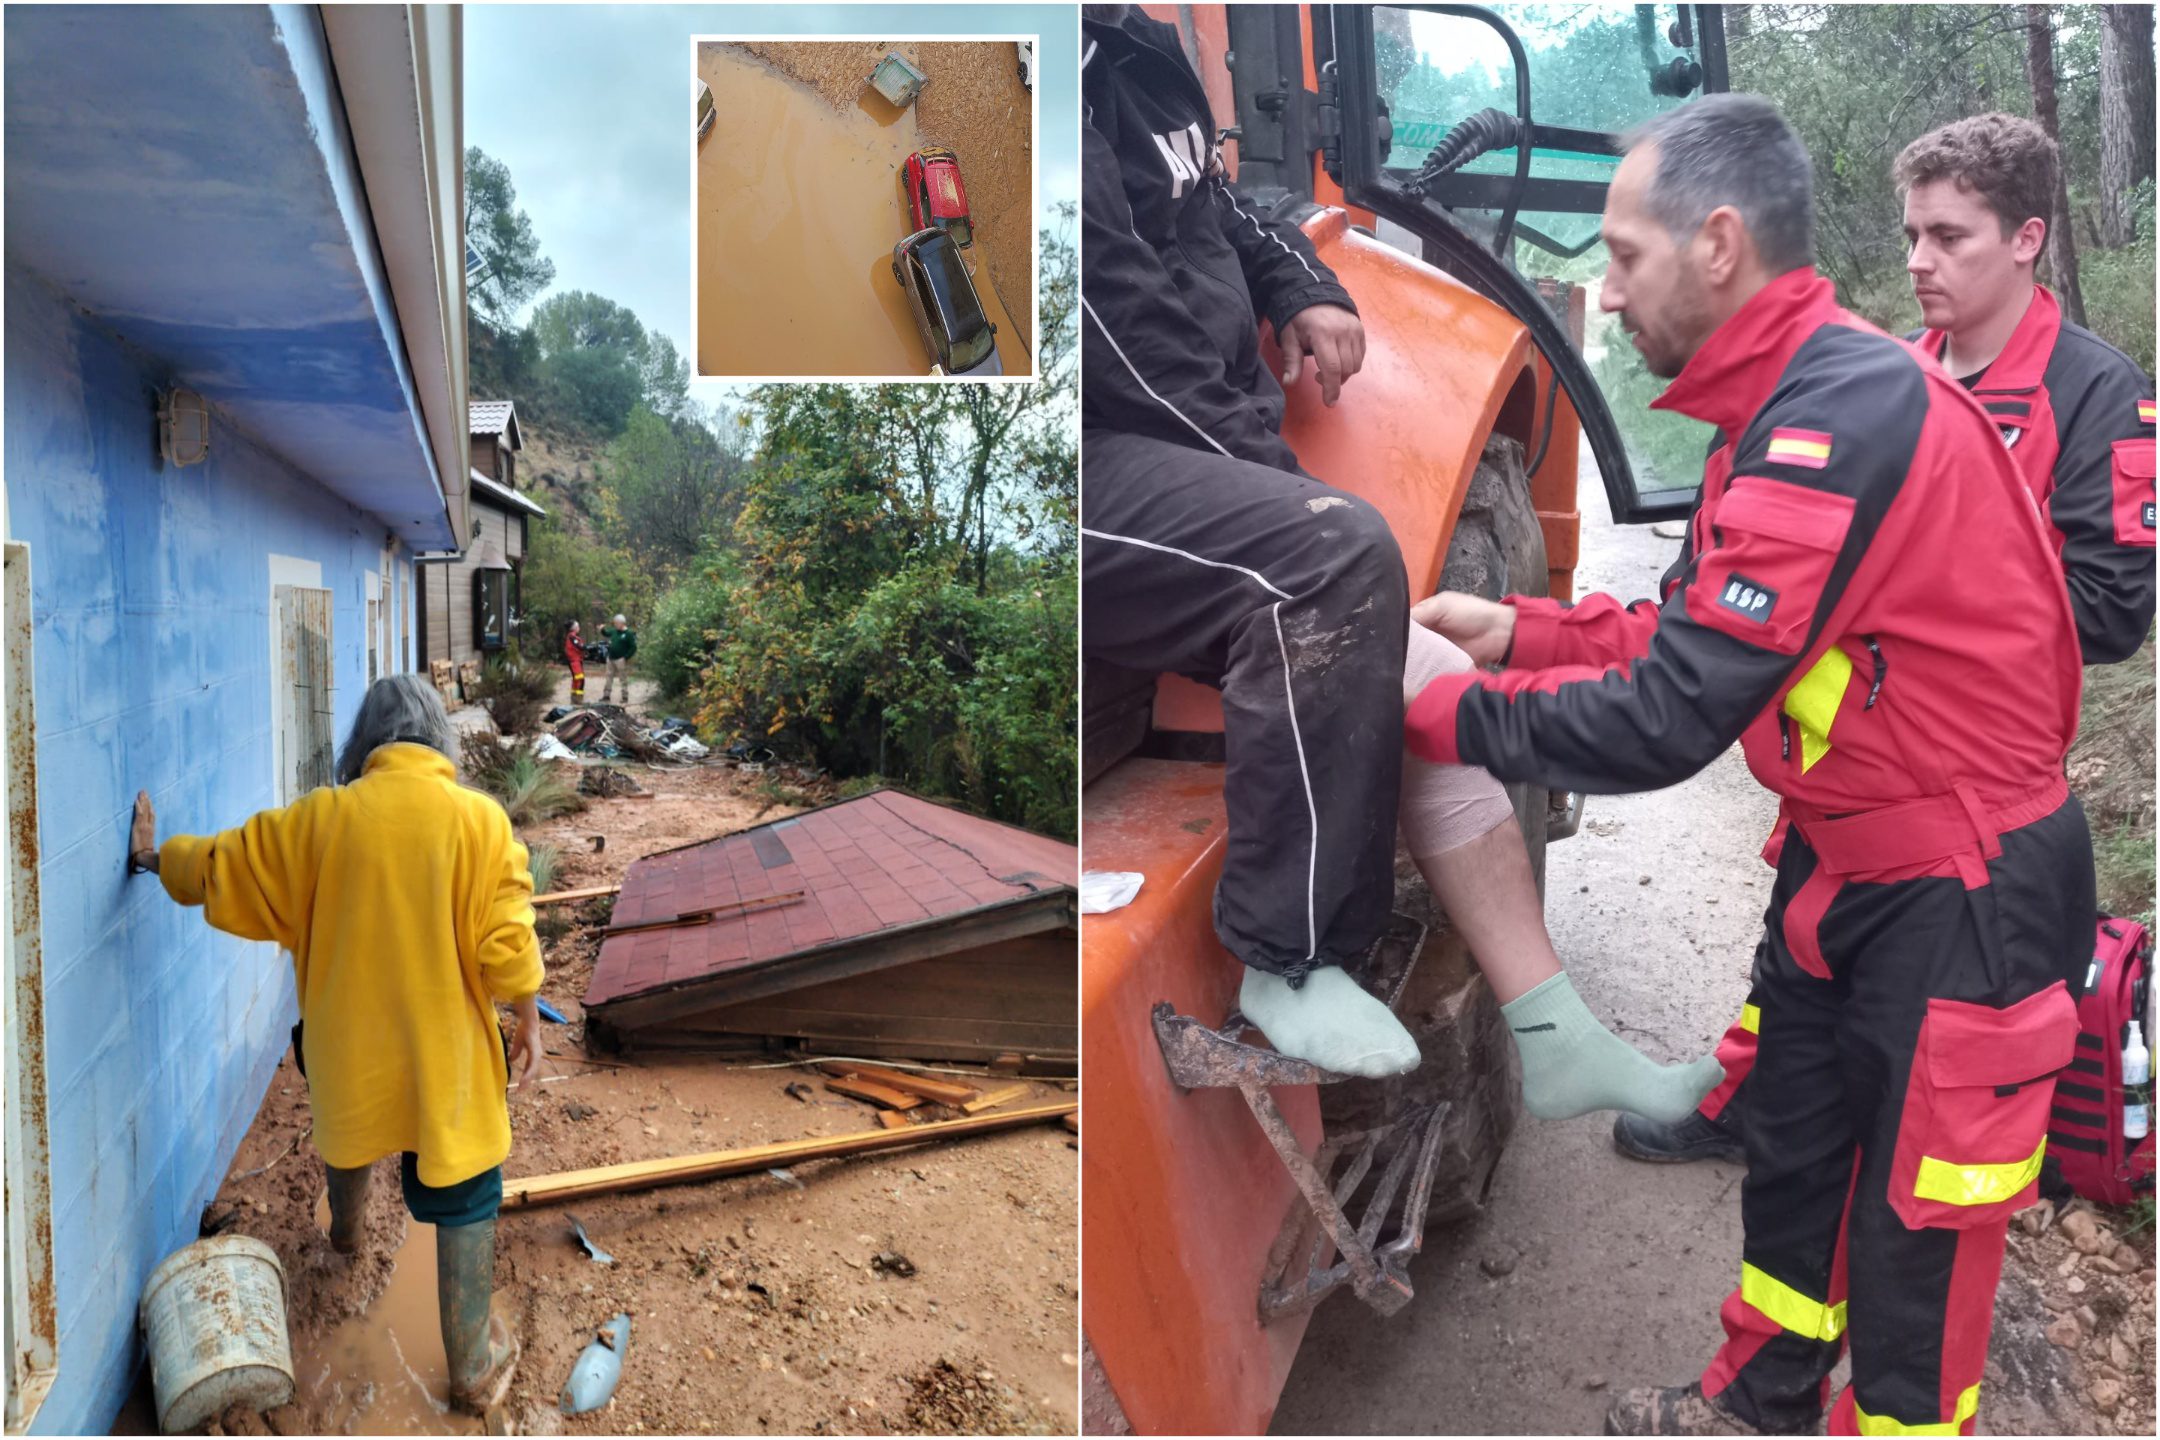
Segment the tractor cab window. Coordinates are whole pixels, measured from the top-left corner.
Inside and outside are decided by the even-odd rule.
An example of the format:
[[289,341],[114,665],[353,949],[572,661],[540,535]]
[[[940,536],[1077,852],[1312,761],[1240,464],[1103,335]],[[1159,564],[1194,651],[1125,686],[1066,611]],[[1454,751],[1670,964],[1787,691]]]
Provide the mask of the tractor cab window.
[[[1370,80],[1392,126],[1374,180],[1405,207],[1437,206],[1474,242],[1524,278],[1553,293],[1571,284],[1586,291],[1581,356],[1611,412],[1631,473],[1624,483],[1605,476],[1616,518],[1643,520],[1685,513],[1709,447],[1710,427],[1648,406],[1667,382],[1650,375],[1619,322],[1598,307],[1607,255],[1598,235],[1606,191],[1620,161],[1621,139],[1632,128],[1724,84],[1723,25],[1702,6],[1567,7],[1541,4],[1491,7],[1502,24],[1434,7],[1375,7],[1370,13]],[[1520,129],[1516,45],[1528,64],[1530,141],[1527,174],[1518,175]],[[1420,240],[1384,224],[1381,233],[1419,254]],[[1385,219],[1401,207],[1376,205]]]

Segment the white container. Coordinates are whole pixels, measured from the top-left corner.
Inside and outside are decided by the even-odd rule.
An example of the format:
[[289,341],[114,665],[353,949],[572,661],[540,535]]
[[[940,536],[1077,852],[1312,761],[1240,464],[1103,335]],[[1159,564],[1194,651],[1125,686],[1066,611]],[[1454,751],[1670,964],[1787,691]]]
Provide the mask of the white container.
[[291,1402],[295,1386],[284,1302],[284,1273],[274,1250],[259,1239],[242,1235],[225,1235],[197,1241],[168,1256],[150,1275],[138,1309],[151,1363],[160,1428],[169,1434],[192,1430],[236,1403],[259,1412]]
[[2149,1099],[2142,1091],[2150,1079],[2150,1056],[2137,1021],[2132,1019],[2129,1023],[2128,1034],[2122,1058],[2122,1078],[2125,1094],[2123,1132],[2127,1141],[2135,1142],[2145,1137],[2150,1128]]

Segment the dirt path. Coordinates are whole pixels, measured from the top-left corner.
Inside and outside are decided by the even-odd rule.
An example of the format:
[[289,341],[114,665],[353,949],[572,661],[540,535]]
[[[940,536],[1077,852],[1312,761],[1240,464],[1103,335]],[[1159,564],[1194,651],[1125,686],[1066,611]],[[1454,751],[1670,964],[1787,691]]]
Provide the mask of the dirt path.
[[[1487,1212],[1470,1223],[1430,1235],[1412,1273],[1418,1296],[1404,1312],[1382,1321],[1347,1296],[1329,1300],[1315,1315],[1274,1420],[1275,1433],[1598,1434],[1614,1387],[1682,1383],[1698,1374],[1722,1337],[1716,1309],[1735,1282],[1741,1245],[1738,1165],[1647,1166],[1620,1158],[1611,1147],[1609,1114],[1554,1124],[1524,1117],[1500,1166]],[[1772,874],[1756,856],[1775,809],[1733,752],[1684,785],[1651,795],[1591,798],[1583,832],[1548,852],[1548,915],[1557,946],[1591,1009],[1658,1060],[1689,1059],[1710,1047],[1740,1006]],[[2110,1417],[2088,1401],[2113,1339],[2128,1374],[2152,1374],[2151,1234],[2145,1233],[2142,1266],[2121,1284],[2134,1297],[2083,1334],[2084,1370],[2045,1336],[2058,1313],[2081,1302],[2060,1270],[2067,1245],[2017,1236],[2006,1278],[1980,1421],[1993,1434],[2153,1433],[2150,1378]],[[1578,593],[1651,594],[1678,541],[1610,524],[1595,473],[1586,461],[1581,487],[1584,530]]]
[[[1062,1127],[1039,1126],[975,1139],[503,1215],[498,1230],[496,1305],[515,1324],[525,1353],[508,1410],[519,1433],[1069,1433],[1076,1423],[1078,1159]],[[434,1295],[432,1229],[406,1223],[393,1160],[377,1167],[364,1254],[347,1262],[327,1246],[321,1161],[307,1141],[307,1089],[287,1056],[209,1214],[212,1225],[271,1243],[287,1270],[288,1318],[300,1391],[294,1403],[263,1416],[229,1413],[218,1428],[228,1434],[479,1433],[479,1423],[450,1413]],[[510,1178],[879,1128],[873,1107],[825,1091],[821,1074],[700,1057],[587,1055],[579,1000],[590,977],[598,909],[543,927],[547,998],[568,1020],[547,1026],[540,1081],[512,1095]],[[722,767],[631,770],[653,798],[604,800],[524,835],[564,845],[563,886],[613,883],[636,856],[792,813],[764,797],[757,779]],[[633,1316],[623,1380],[610,1407],[566,1421],[555,1398],[592,1331],[621,1311]],[[152,1413],[145,1382],[115,1433],[146,1433]],[[573,1213],[614,1264],[589,1261],[571,1236]],[[907,1257],[914,1274],[894,1276],[870,1262],[888,1251]],[[1024,1103],[1063,1096],[1066,1085],[1033,1081]],[[976,1072],[981,1088],[1010,1083]]]

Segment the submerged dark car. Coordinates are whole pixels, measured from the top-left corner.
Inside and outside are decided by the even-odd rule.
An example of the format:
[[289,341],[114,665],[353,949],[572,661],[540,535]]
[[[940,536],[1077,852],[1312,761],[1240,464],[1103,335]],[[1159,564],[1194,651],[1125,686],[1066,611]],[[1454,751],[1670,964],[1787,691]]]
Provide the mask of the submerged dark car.
[[946,232],[933,228],[916,232],[899,243],[893,251],[892,269],[906,294],[931,360],[948,375],[997,375],[1002,373],[994,340],[995,328],[989,321],[957,247]]

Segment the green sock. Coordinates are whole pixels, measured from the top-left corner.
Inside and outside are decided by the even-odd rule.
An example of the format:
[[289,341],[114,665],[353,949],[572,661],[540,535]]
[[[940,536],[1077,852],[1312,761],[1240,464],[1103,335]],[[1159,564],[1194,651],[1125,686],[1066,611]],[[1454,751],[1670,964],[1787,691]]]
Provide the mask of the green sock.
[[1627,1110],[1663,1123],[1678,1123],[1723,1079],[1722,1067],[1713,1055],[1685,1065],[1659,1066],[1605,1028],[1587,1009],[1564,971],[1502,1007],[1523,1064],[1525,1105],[1540,1119],[1557,1120],[1599,1110]]
[[1415,1068],[1421,1059],[1414,1039],[1396,1016],[1383,1004],[1360,987],[1338,966],[1311,970],[1301,989],[1293,990],[1282,977],[1247,967],[1241,987],[1238,1007],[1259,1028],[1279,1053],[1308,1061],[1335,1073],[1372,1077],[1400,1074]]

